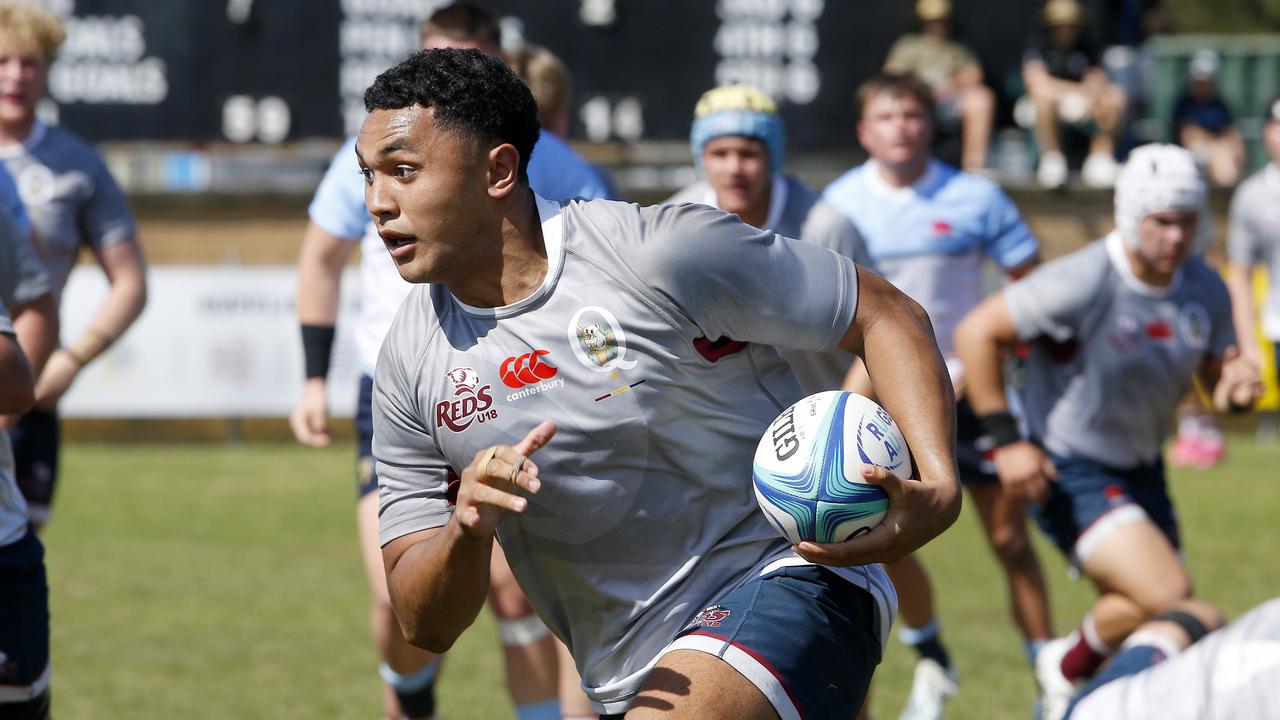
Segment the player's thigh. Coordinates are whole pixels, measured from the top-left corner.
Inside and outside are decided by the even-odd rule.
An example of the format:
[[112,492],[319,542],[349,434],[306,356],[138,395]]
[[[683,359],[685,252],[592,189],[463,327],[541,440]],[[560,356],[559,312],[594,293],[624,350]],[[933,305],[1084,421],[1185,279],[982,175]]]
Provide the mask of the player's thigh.
[[533,612],[511,569],[499,544],[495,543],[492,551],[490,565],[490,586],[489,599],[492,612],[499,618],[521,618],[529,615]]
[[[632,705],[640,717],[654,717],[656,710],[680,712],[672,717],[737,717],[732,714],[709,714],[723,696],[717,684],[734,673],[732,688],[745,680],[756,692],[734,691],[734,711],[742,717],[775,717],[771,714],[752,714],[761,696],[783,720],[804,717],[854,717],[862,704],[882,650],[882,620],[892,609],[881,606],[871,594],[828,569],[814,566],[785,567],[742,584],[697,614],[659,656],[658,671],[648,679],[643,698]],[[666,659],[677,651],[697,651],[728,668],[697,658]]]
[[357,524],[362,560],[369,584],[376,600],[389,602],[384,562],[379,538],[378,495],[375,491],[364,495],[357,501],[356,510]]
[[1163,610],[1173,603],[1188,596],[1191,591],[1190,579],[1180,557],[1164,532],[1147,518],[1117,527],[1098,540],[1087,557],[1082,560],[1081,569],[1102,591],[1118,593],[1133,600],[1147,612],[1153,614]]
[[1080,456],[1065,456],[1051,453],[1050,457],[1058,473],[1058,480],[1050,484],[1049,496],[1043,504],[1029,506],[1029,513],[1045,533],[1075,566],[1082,567],[1102,541],[1120,528],[1140,522],[1154,522],[1167,536],[1167,544],[1177,546],[1177,522],[1162,479],[1163,469],[1158,465],[1128,470],[1117,469]]
[[996,482],[966,486],[992,549],[1002,559],[1016,559],[1032,552],[1026,525],[1026,514],[1023,503],[1005,492],[1000,484]]
[[695,650],[676,650],[665,655],[651,671],[645,684],[625,716],[626,720],[777,720],[780,716],[763,692],[729,663],[714,655]]

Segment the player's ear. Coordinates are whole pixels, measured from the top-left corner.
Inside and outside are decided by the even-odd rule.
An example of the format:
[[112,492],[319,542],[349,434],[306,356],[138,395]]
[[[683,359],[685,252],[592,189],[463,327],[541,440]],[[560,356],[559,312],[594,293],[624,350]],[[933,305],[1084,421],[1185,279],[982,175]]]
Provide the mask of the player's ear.
[[515,189],[519,182],[519,171],[520,155],[517,149],[510,143],[502,143],[490,149],[488,155],[488,189],[490,196],[496,199],[504,197]]

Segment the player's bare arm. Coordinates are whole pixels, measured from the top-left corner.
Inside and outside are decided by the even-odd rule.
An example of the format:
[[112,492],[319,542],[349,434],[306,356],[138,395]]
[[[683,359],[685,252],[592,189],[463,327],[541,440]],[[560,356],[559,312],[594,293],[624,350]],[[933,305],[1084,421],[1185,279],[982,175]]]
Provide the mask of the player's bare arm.
[[1230,262],[1227,267],[1226,282],[1231,298],[1233,324],[1243,355],[1256,365],[1260,364],[1261,357],[1259,344],[1254,339],[1256,331],[1255,326],[1252,267]]
[[887,491],[891,505],[883,522],[868,534],[843,543],[824,545],[806,542],[796,547],[801,555],[814,562],[842,566],[894,561],[917,549],[948,528],[959,514],[961,501],[954,453],[955,400],[946,366],[937,347],[930,322],[923,308],[877,275],[858,268],[858,307],[852,324],[839,346],[863,358],[877,398],[898,423],[912,452],[920,482],[898,478],[881,468],[865,467],[863,477]]
[[541,485],[538,467],[529,458],[549,441],[557,429],[551,421],[543,421],[514,446],[500,445],[480,450],[462,473],[455,509],[444,526],[408,534],[390,542],[382,548],[390,598],[405,637],[413,644],[439,654],[448,650],[462,632],[473,622],[488,596],[490,559],[496,524],[504,512],[522,513],[528,505],[521,493],[537,493]]
[[15,338],[6,334],[0,334],[0,413],[9,414],[16,414],[24,412],[31,407],[35,400],[31,369]]
[[[29,372],[33,377],[38,377],[44,365],[56,348],[58,343],[59,321],[57,306],[52,293],[46,293],[28,304],[15,308],[16,313],[13,322],[18,345],[29,364]],[[7,415],[0,411],[0,429],[11,430],[18,420],[18,415]]]
[[[1008,306],[1003,293],[996,293],[989,297],[962,320],[955,333],[955,345],[967,374],[966,393],[975,413],[981,418],[1009,412],[1001,366],[1002,350],[1015,344],[1019,339],[1009,314]],[[997,446],[994,458],[997,474],[1004,489],[1017,499],[1025,502],[1040,503],[1047,499],[1050,482],[1056,479],[1056,470],[1043,450],[1032,442],[1018,439]]]
[[56,350],[58,342],[59,320],[57,304],[51,292],[47,293],[27,304],[16,308],[13,323],[19,343],[28,359],[34,374],[38,377],[52,353]]
[[41,373],[36,387],[37,405],[46,410],[52,409],[69,388],[80,371],[102,353],[123,334],[142,312],[146,302],[146,270],[142,247],[134,237],[94,251],[110,285],[107,297],[92,318],[85,332],[69,345],[52,354]]
[[[333,235],[313,221],[309,221],[300,248],[298,266],[298,315],[301,326],[331,329],[335,326],[339,308],[341,277],[343,269],[349,261],[356,245],[352,240]],[[325,375],[320,375],[306,378],[301,397],[289,416],[290,427],[297,441],[311,447],[326,447],[332,440],[329,428]]]
[[1212,389],[1211,395],[1214,408],[1218,413],[1239,412],[1250,409],[1265,390],[1258,366],[1254,360],[1242,354],[1237,346],[1229,346],[1221,358],[1213,357],[1207,358],[1200,370],[1199,376],[1203,387]]

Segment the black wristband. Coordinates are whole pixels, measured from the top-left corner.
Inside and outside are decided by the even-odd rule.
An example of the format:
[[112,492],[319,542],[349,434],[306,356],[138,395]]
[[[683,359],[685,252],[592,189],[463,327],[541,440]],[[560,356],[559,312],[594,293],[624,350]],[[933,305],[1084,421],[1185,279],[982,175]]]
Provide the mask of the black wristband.
[[1023,440],[1016,420],[1012,414],[1006,411],[998,411],[983,415],[978,419],[983,432],[991,438],[996,448],[1003,447]]
[[305,375],[307,379],[326,377],[330,366],[333,341],[335,336],[335,327],[303,324],[301,330],[304,355]]

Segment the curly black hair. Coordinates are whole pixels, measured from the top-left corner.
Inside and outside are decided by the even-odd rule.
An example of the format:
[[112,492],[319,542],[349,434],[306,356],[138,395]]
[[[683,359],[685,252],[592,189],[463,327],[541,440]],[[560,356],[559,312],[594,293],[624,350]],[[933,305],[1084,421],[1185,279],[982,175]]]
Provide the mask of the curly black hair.
[[527,183],[528,163],[540,132],[536,103],[527,87],[501,60],[474,49],[448,49],[420,50],[397,65],[381,73],[363,95],[366,111],[405,108],[415,104],[434,109],[434,120],[436,127],[468,135],[478,140],[511,143],[520,154],[519,178]]

